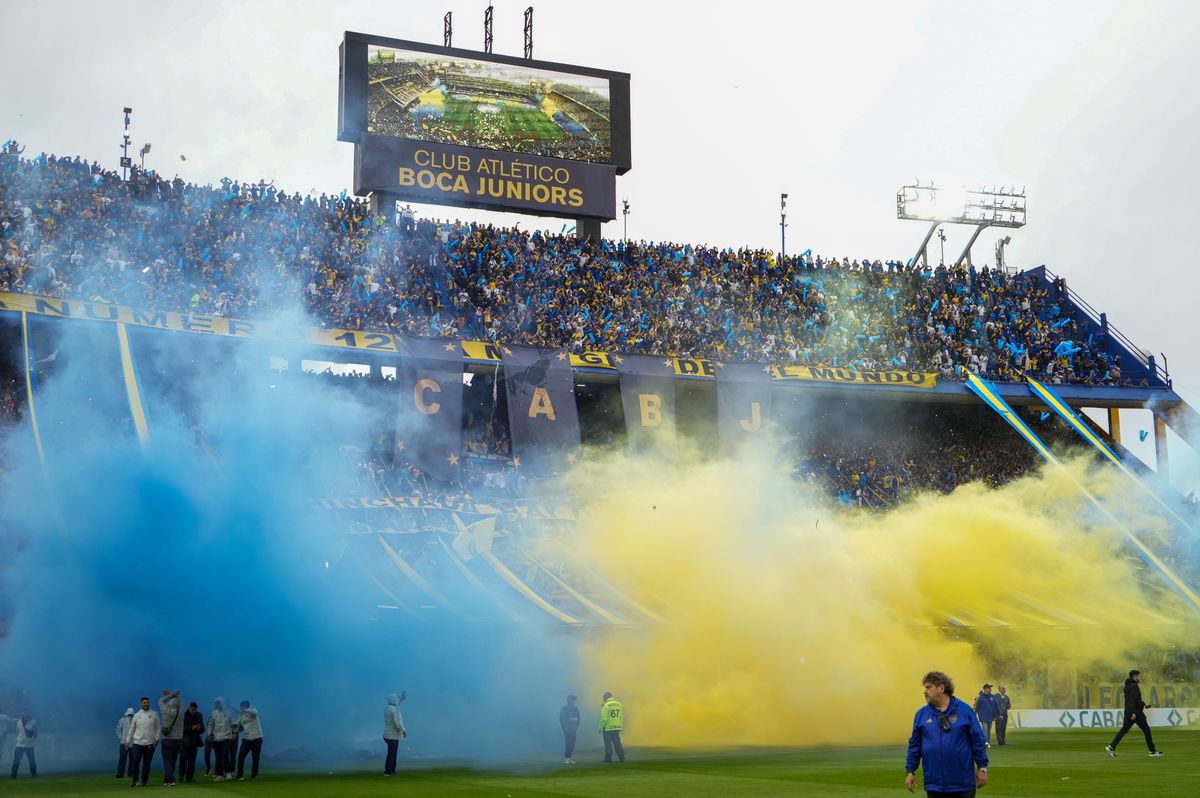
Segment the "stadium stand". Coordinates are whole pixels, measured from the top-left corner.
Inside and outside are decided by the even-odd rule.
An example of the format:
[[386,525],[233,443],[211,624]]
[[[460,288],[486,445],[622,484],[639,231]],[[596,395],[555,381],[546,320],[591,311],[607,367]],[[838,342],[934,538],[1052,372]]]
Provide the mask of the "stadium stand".
[[[823,487],[844,504],[888,510],[924,491],[949,493],[962,484],[979,481],[995,488],[1032,471],[1042,464],[1035,452],[1006,430],[994,415],[971,406],[935,405],[912,407],[879,407],[877,403],[850,402],[839,398],[806,409],[807,424],[792,424],[794,442],[793,477]],[[1061,453],[1078,449],[1071,433],[1058,423],[1029,419],[1040,437]]]
[[[1040,458],[1002,420],[952,384],[971,372],[1010,387],[1029,375],[1067,388],[1135,392],[1168,386],[1150,363],[1134,362],[1133,350],[1044,267],[1023,272],[974,267],[917,269],[900,261],[833,259],[807,255],[780,261],[772,251],[674,243],[594,241],[572,235],[373,214],[368,204],[344,195],[301,196],[266,183],[223,179],[218,186],[198,186],[135,169],[129,179],[78,158],[26,157],[18,143],[7,142],[0,153],[0,291],[114,303],[153,310],[253,319],[302,315],[327,328],[625,353],[879,371],[932,372],[955,388],[891,402],[872,390],[778,391],[771,418],[785,434],[782,467],[850,509],[887,510],[926,492],[949,492],[970,481],[999,486],[1041,466]],[[614,622],[648,614],[585,574],[567,576],[562,563],[541,561],[517,545],[576,513],[558,472],[535,476],[515,463],[501,364],[470,369],[463,393],[459,470],[445,480],[427,472],[397,444],[395,385],[375,360],[368,374],[340,374],[292,360],[283,372],[238,354],[245,340],[212,336],[130,330],[151,420],[181,419],[198,447],[220,460],[224,438],[197,414],[203,397],[189,376],[204,372],[218,382],[205,390],[231,396],[249,378],[285,395],[344,396],[368,412],[359,436],[313,452],[323,468],[309,476],[313,502],[350,541],[347,548],[397,606],[415,612],[428,603],[475,617],[510,611],[572,623]],[[66,362],[118,363],[112,331],[77,326],[64,347],[64,319],[35,319],[24,333],[15,314],[0,314],[0,426],[23,421],[27,384],[51,385]],[[573,387],[583,442],[591,450],[621,450],[628,443],[619,385],[612,373],[607,380],[583,378]],[[715,451],[716,390],[684,383],[676,389],[677,430]],[[120,376],[113,370],[85,396],[98,423],[134,436]],[[1049,413],[1025,412],[1025,419],[1061,455],[1074,443],[1065,426]],[[497,608],[490,595],[523,596],[511,607]],[[460,574],[462,595],[437,595]],[[482,549],[466,529],[484,529]],[[26,363],[20,341],[34,341]]]
[[957,380],[966,368],[994,381],[1015,381],[1028,372],[1052,382],[1088,385],[1154,385],[1159,377],[1146,367],[1129,368],[1105,328],[1092,325],[1070,297],[1064,281],[1040,268],[1026,272],[940,267],[922,273],[902,263],[803,256],[779,261],[770,251],[642,242],[629,245],[457,222],[416,221],[407,233],[346,194],[306,197],[265,184],[223,179],[218,187],[193,185],[135,169],[130,181],[81,159],[45,155],[25,159],[18,144],[8,142],[0,159],[0,290],[111,301],[157,309],[253,318],[296,307],[296,295],[323,326],[410,334],[473,337],[571,348],[880,369],[926,370]]

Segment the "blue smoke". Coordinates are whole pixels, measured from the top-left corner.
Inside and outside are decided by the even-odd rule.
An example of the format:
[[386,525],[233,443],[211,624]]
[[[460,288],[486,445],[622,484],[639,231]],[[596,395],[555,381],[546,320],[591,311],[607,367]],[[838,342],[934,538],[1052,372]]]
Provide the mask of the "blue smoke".
[[47,770],[94,767],[115,752],[112,728],[126,707],[176,687],[207,716],[215,696],[249,700],[262,712],[265,762],[347,766],[383,756],[382,723],[387,693],[407,690],[402,709],[410,733],[400,752],[411,760],[497,762],[548,755],[559,746],[556,711],[566,693],[575,691],[575,641],[540,624],[477,623],[439,615],[432,621],[386,608],[388,599],[369,578],[328,514],[314,509],[313,500],[324,495],[355,495],[354,477],[336,466],[339,446],[370,440],[373,413],[353,395],[311,379],[271,374],[264,349],[249,343],[208,351],[199,336],[153,331],[131,336],[151,434],[144,450],[135,437],[111,323],[30,324],[39,377],[36,405],[47,461],[43,472],[26,425],[2,440],[11,467],[1,489],[3,551],[15,554],[0,570],[0,589],[11,620],[0,645],[0,710],[14,715],[26,705],[43,726],[37,752]]

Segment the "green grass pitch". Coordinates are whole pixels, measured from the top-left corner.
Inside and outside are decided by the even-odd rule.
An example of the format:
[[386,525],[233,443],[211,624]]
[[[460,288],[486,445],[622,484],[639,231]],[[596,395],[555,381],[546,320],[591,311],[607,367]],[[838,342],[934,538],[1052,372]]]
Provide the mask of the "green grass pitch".
[[[267,764],[258,782],[180,784],[171,795],[276,796],[458,796],[512,798],[552,796],[655,796],[721,796],[826,796],[848,798],[909,795],[903,788],[903,746],[758,751],[716,755],[695,755],[639,750],[632,738],[628,741],[629,762],[609,765],[579,759],[580,764],[522,763],[505,770],[473,770],[458,768],[416,768],[405,762],[394,779],[375,772],[277,771]],[[1200,734],[1194,731],[1155,729],[1156,742],[1167,756],[1149,759],[1141,735],[1126,737],[1115,760],[1102,750],[1112,731],[1022,731],[1010,734],[1010,745],[991,749],[990,784],[979,792],[981,798],[1084,796],[1088,798],[1172,798],[1200,794],[1197,763],[1200,758]],[[40,778],[0,782],[0,796],[70,797],[109,794],[142,794],[108,773],[62,776],[44,772]],[[161,764],[157,756],[150,789],[161,795]]]
[[446,111],[440,124],[467,133],[475,133],[478,129],[497,124],[502,128],[507,136],[548,141],[558,141],[563,137],[562,132],[555,123],[539,110],[515,106],[500,106],[500,113],[496,115],[498,120],[485,119],[485,115],[478,110],[478,103],[452,98],[447,101]]

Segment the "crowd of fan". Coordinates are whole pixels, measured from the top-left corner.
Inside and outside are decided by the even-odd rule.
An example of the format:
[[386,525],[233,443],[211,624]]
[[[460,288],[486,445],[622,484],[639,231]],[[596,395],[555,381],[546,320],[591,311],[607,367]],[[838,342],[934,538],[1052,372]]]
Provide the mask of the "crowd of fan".
[[[843,505],[884,510],[902,503],[923,492],[947,493],[964,484],[979,481],[996,488],[1026,474],[1042,463],[1035,452],[988,412],[972,409],[882,417],[871,423],[860,423],[865,411],[817,412],[794,437],[793,476],[835,496]],[[352,390],[362,402],[374,391],[388,397],[374,423],[373,443],[364,447],[344,446],[342,467],[335,473],[356,473],[359,496],[393,496],[445,506],[482,501],[510,512],[525,499],[566,500],[556,479],[532,480],[512,463],[507,416],[503,409],[465,409],[460,466],[457,478],[448,483],[425,473],[419,464],[394,447],[387,376],[338,375],[306,373],[300,379],[316,380]],[[581,424],[585,446],[609,450],[614,444],[614,425],[624,424],[619,415]],[[1039,436],[1061,453],[1076,443],[1075,435],[1051,418],[1029,419]],[[485,393],[491,393],[487,375],[475,375]],[[414,515],[409,520],[418,528],[425,520]]]
[[[881,434],[880,426],[851,430],[823,427],[814,435],[799,435],[792,464],[794,477],[817,485],[846,505],[885,509],[896,505],[923,491],[947,493],[962,485],[980,481],[994,488],[1025,475],[1042,463],[1040,457],[1022,440],[1006,429],[997,429],[996,419],[978,415],[961,414],[947,424],[930,424],[915,420],[885,424],[887,435]],[[1075,441],[1059,424],[1032,422],[1040,438],[1053,445],[1068,447]]]
[[20,419],[19,403],[23,397],[23,392],[19,385],[17,372],[0,350],[0,480],[7,471],[10,455],[6,441],[11,430],[16,426]]
[[218,187],[196,186],[135,170],[130,181],[81,160],[42,155],[25,161],[16,144],[8,143],[0,163],[0,290],[45,294],[234,317],[255,317],[303,308],[327,326],[360,329],[373,326],[416,335],[450,335],[459,329],[448,309],[452,292],[447,276],[430,273],[430,248],[425,238],[403,235],[360,201],[343,195],[311,198],[279,191],[265,183],[243,184],[225,179]]
[[198,186],[134,169],[130,180],[77,158],[24,157],[18,144],[9,141],[0,155],[0,290],[102,300],[151,308],[250,318],[302,308],[325,327],[496,340],[572,348],[846,367],[932,371],[954,380],[965,368],[999,380],[1015,380],[1028,371],[1056,382],[1123,384],[1121,363],[1106,353],[1102,336],[1082,335],[1062,282],[1047,283],[1040,274],[939,267],[924,271],[898,262],[831,260],[809,255],[781,260],[768,250],[726,249],[675,243],[613,243],[504,227],[402,218],[400,225],[346,194],[306,197],[265,184],[221,180],[219,186]]

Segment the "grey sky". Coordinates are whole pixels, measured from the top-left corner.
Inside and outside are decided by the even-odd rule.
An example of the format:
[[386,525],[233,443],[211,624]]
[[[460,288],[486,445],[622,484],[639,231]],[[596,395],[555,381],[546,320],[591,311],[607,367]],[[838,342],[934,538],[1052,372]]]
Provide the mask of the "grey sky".
[[[1192,273],[1191,232],[1200,211],[1200,156],[1195,149],[1200,110],[1193,91],[1200,74],[1200,5],[1182,2],[745,2],[733,4],[539,1],[535,5],[535,57],[632,73],[633,171],[618,180],[618,196],[630,199],[630,237],[725,245],[779,246],[779,192],[788,191],[788,250],[860,258],[909,258],[923,233],[922,225],[895,220],[894,194],[900,184],[913,178],[1024,184],[1029,194],[1029,225],[1013,235],[1008,262],[1023,267],[1045,263],[1142,347],[1166,354],[1180,394],[1200,400],[1200,353],[1193,344],[1197,277]],[[290,190],[338,191],[351,183],[352,147],[335,141],[337,46],[346,29],[440,44],[443,12],[454,11],[455,46],[481,50],[484,2],[114,2],[1,0],[0,16],[0,138],[15,137],[35,153],[80,154],[116,167],[123,104],[133,106],[133,143],[154,143],[146,166],[196,182],[267,178]],[[495,53],[521,55],[524,1],[495,3]],[[430,216],[506,220],[498,214],[429,208]],[[976,262],[992,262],[995,237],[989,230],[975,248]],[[965,235],[950,229],[946,257],[960,249]],[[604,234],[620,237],[619,218]],[[560,219],[541,223],[558,231]]]

